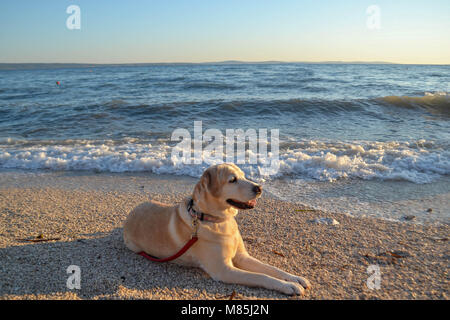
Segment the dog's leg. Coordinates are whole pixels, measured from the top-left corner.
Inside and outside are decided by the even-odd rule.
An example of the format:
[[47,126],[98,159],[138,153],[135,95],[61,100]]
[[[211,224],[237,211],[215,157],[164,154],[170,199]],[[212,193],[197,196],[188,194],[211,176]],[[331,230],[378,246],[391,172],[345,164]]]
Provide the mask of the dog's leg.
[[142,251],[135,243],[128,239],[128,238],[125,233],[123,237],[124,238],[124,242],[127,248],[136,253]]
[[231,263],[219,265],[216,263],[209,265],[202,264],[203,269],[215,280],[221,281],[227,283],[231,283],[244,285],[254,287],[262,287],[267,289],[276,290],[288,295],[297,295],[304,294],[304,288],[300,285],[296,283],[280,280],[265,274],[258,273],[247,271],[234,267]]
[[237,254],[233,260],[233,264],[238,268],[253,272],[261,273],[283,280],[298,283],[306,289],[310,288],[311,286],[310,282],[305,278],[291,274],[282,270],[278,268],[264,263],[251,256],[246,252],[242,252]]

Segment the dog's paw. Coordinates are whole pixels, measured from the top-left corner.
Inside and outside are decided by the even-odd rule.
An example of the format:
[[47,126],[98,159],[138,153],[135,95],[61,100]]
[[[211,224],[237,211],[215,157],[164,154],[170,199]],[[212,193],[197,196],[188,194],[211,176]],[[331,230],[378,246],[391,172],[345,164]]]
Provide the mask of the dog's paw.
[[308,289],[312,288],[311,287],[310,281],[305,278],[299,276],[295,276],[293,275],[287,279],[285,280],[292,282],[300,284],[303,288]]
[[281,286],[280,291],[287,295],[303,295],[305,291],[305,289],[300,285],[294,282],[288,282],[283,281],[284,283],[282,287]]

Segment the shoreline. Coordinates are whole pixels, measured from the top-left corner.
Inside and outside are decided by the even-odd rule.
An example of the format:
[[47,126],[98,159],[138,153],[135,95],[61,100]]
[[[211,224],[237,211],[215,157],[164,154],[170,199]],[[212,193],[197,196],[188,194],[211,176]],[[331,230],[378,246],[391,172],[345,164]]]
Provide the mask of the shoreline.
[[[188,177],[141,174],[78,174],[67,172],[48,176],[38,174],[13,181],[3,175],[0,181],[0,256],[1,265],[0,299],[226,299],[235,291],[235,299],[448,299],[449,290],[448,271],[448,225],[427,225],[394,222],[368,217],[354,217],[341,213],[322,212],[295,203],[278,200],[264,194],[254,210],[240,211],[236,219],[246,246],[250,254],[263,261],[308,278],[314,287],[304,297],[290,297],[268,290],[216,282],[200,269],[183,267],[172,264],[152,263],[130,252],[123,244],[121,230],[123,221],[132,207],[150,198],[173,204],[189,195],[197,179]],[[67,267],[73,264],[81,267],[81,290],[71,290],[66,287]],[[381,290],[369,290],[366,283],[368,277],[367,268],[372,264],[379,265],[381,273]],[[338,221],[339,225],[316,224],[311,221],[318,218],[331,218]],[[32,242],[17,239],[34,239],[41,234],[43,238],[58,238],[54,241]]]
[[[152,184],[155,180],[170,186],[170,192],[178,195],[183,194],[188,195],[193,189],[199,178],[186,175],[162,174],[147,172],[98,172],[91,170],[72,171],[7,169],[0,170],[0,190],[10,188],[36,188],[55,187],[62,190],[109,191],[114,191],[134,193],[164,193],[164,187]],[[356,214],[350,210],[346,209],[347,205],[333,206],[324,206],[326,199],[319,205],[320,197],[313,204],[310,197],[322,193],[336,197],[340,196],[336,190],[345,189],[348,193],[349,187],[353,185],[353,193],[362,185],[383,185],[391,191],[402,188],[403,197],[407,197],[408,192],[414,192],[414,188],[421,186],[413,183],[402,181],[367,180],[355,181],[350,180],[336,181],[332,183],[324,181],[304,181],[299,184],[287,177],[279,179],[269,180],[264,187],[264,196],[272,199],[290,203],[316,211],[327,213],[339,212],[353,218],[369,217],[401,224],[436,225],[445,225],[450,226],[450,221],[445,212],[436,211],[436,207],[445,207],[444,203],[437,206],[429,201],[422,211],[415,209],[414,219],[394,218],[411,215],[407,210],[400,214],[389,216],[377,214],[363,215]],[[449,178],[445,177],[438,181],[430,184],[439,185],[443,193],[443,197],[447,197],[442,186],[448,184]],[[355,206],[348,198],[343,198],[339,201]],[[362,194],[374,191],[367,186]],[[427,212],[427,207],[433,207],[432,212]],[[403,206],[407,209],[411,209],[406,202]],[[302,193],[308,193],[308,197],[302,197]],[[411,184],[413,189],[404,184]],[[362,211],[370,211],[369,207]],[[294,182],[295,188],[290,187]],[[325,189],[320,188],[321,183]],[[387,199],[386,203],[392,202]],[[439,201],[437,198],[432,201]],[[448,198],[443,199],[448,202]]]

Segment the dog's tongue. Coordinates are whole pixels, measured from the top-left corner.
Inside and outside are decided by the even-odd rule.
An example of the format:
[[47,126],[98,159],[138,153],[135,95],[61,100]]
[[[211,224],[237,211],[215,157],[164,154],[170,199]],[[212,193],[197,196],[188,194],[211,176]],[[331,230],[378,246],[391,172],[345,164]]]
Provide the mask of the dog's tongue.
[[252,199],[254,200],[250,200],[248,203],[249,205],[254,206],[256,205],[256,199]]

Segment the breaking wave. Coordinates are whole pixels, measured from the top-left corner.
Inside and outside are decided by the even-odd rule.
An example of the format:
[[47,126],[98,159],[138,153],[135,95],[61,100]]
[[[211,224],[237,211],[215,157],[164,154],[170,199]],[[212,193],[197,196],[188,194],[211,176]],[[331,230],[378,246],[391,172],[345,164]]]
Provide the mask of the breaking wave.
[[450,116],[450,96],[445,92],[438,92],[434,93],[426,92],[424,96],[419,97],[401,96],[389,96],[379,99],[382,102],[396,107],[411,108],[420,108],[425,110],[433,114],[439,115]]
[[[297,142],[281,142],[279,154],[279,169],[273,176],[265,176],[262,172],[265,163],[239,165],[253,179],[271,179],[286,176],[295,176],[323,181],[333,181],[341,179],[359,179],[404,180],[420,184],[427,183],[450,173],[450,145],[423,140],[404,142],[395,141],[387,142],[377,142],[361,141],[347,142],[337,141],[331,142],[310,140]],[[211,163],[203,159],[202,164],[186,164],[171,159],[173,144],[161,142],[155,144],[142,142],[137,139],[128,138],[121,141],[69,140],[60,142],[54,141],[39,141],[33,142],[10,139],[0,142],[0,168],[7,169],[92,170],[98,172],[150,172],[158,174],[171,174],[198,177]]]

